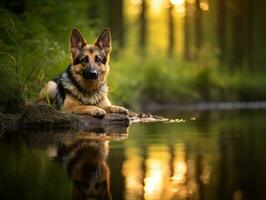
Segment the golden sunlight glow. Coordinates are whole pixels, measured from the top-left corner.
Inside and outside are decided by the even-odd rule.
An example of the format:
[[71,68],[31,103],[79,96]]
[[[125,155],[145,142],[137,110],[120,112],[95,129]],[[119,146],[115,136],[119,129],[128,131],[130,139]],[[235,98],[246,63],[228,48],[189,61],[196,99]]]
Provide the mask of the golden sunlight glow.
[[179,183],[184,183],[186,178],[185,176],[187,171],[187,167],[186,163],[185,156],[184,144],[178,144],[176,147],[176,155],[174,163],[175,163],[174,174],[172,178],[171,178],[174,182]]
[[175,9],[175,10],[177,13],[183,15],[181,14],[185,13],[185,0],[170,0],[170,2],[174,5]]
[[193,181],[192,177],[188,178],[189,171],[191,171],[191,169],[189,170],[188,171],[189,167],[187,163],[186,156],[185,147],[184,143],[180,143],[175,146],[174,171],[174,174],[171,178],[171,183],[170,187],[174,193],[173,195],[178,199],[180,198],[182,199],[186,199],[193,195],[197,192],[196,188],[196,184],[195,181]]
[[183,4],[180,5],[175,7],[176,12],[181,15],[183,15],[185,12],[185,5]]
[[164,3],[166,3],[165,0],[150,0],[150,5],[152,13],[157,14],[159,14],[164,8],[166,4]]
[[170,0],[170,2],[174,5],[180,5],[184,4],[185,0]]
[[209,4],[206,2],[200,2],[200,6],[201,10],[206,11],[210,10],[209,9]]
[[[163,200],[181,199],[185,199],[198,196],[198,187],[196,170],[195,155],[187,155],[185,144],[181,142],[171,146],[163,145],[152,145],[147,147],[146,149],[127,147],[125,151],[126,160],[123,162],[122,173],[125,178],[125,199],[133,199],[156,200],[165,199]],[[203,170],[200,177],[201,181],[205,184],[209,184],[211,173],[211,168],[207,161],[208,160],[203,160]],[[143,158],[144,150],[147,157]]]
[[142,172],[141,167],[142,161],[139,150],[135,148],[127,148],[126,151],[126,156],[127,158],[125,162],[123,163],[122,172],[125,178],[125,199],[139,199],[140,195],[141,195],[143,190],[142,177]]
[[[169,1],[172,4],[175,10],[179,15],[183,16],[185,12],[185,0],[147,0],[147,1],[149,8],[148,10],[154,15],[157,16],[162,14],[165,12],[169,5]],[[129,0],[125,2],[125,7],[128,13],[135,15],[138,14],[141,10],[141,5],[143,1],[144,0]],[[203,10],[206,9],[206,2],[202,2]],[[187,0],[190,2],[194,2],[194,0]]]
[[144,180],[144,198],[145,200],[156,199],[162,199],[160,198],[163,192],[164,187],[166,180],[169,175],[168,163],[169,161],[170,155],[169,157],[168,149],[165,147],[153,147],[149,148],[149,152],[148,158],[146,162],[147,170],[146,176]]
[[186,2],[190,4],[194,4],[195,2],[195,0],[186,0]]
[[142,0],[130,0],[131,3],[135,5],[141,5],[142,4]]
[[150,170],[147,176],[144,180],[145,185],[144,189],[145,193],[145,199],[152,199],[157,196],[159,197],[161,195],[163,183],[163,165],[159,162],[161,161],[151,160],[148,163],[149,169]]
[[138,15],[140,13],[141,9],[142,0],[131,0],[129,1],[125,1],[125,5],[124,7],[125,13],[127,13],[129,18],[130,18],[135,15]]
[[176,182],[179,183],[184,183],[185,181],[185,176],[187,169],[186,163],[182,161],[177,161],[175,164],[175,173],[173,177],[171,179]]

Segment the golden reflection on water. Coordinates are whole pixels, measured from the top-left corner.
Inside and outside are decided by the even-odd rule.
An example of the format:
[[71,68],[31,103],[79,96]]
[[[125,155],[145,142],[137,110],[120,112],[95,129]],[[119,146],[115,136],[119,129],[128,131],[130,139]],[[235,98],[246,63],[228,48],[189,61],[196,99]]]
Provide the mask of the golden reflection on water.
[[174,170],[174,174],[171,178],[172,181],[176,183],[181,184],[185,182],[185,176],[187,171],[187,167],[185,157],[184,144],[180,143],[181,144],[176,145],[175,152],[175,158],[174,163],[175,167]]
[[122,173],[125,178],[125,195],[127,199],[138,199],[142,193],[143,189],[142,179],[143,175],[141,167],[142,161],[141,157],[139,156],[140,154],[139,149],[135,148],[127,148],[125,153],[127,158],[123,165],[122,172]]
[[189,198],[194,199],[199,199],[199,193],[200,187],[205,184],[208,184],[210,180],[211,168],[206,159],[197,160],[195,155],[188,157],[184,143],[179,143],[173,146],[161,145],[151,145],[145,149],[135,148],[130,147],[126,148],[126,159],[123,165],[122,172],[125,178],[125,199],[135,199],[156,200],[162,199],[166,200],[175,199],[185,199]]
[[145,163],[146,165],[147,171],[145,175],[144,182],[144,199],[150,200],[151,199],[161,199],[161,197],[164,191],[164,187],[167,184],[163,184],[168,182],[169,174],[168,164],[170,156],[167,147],[162,145],[163,146],[152,146],[148,148],[148,157]]

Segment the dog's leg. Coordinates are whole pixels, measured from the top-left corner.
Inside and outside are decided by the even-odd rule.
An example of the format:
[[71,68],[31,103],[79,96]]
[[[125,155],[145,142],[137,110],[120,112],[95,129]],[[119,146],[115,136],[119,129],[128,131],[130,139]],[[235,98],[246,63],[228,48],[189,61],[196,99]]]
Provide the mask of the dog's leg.
[[112,105],[110,101],[106,96],[105,98],[99,105],[99,107],[103,108],[107,113],[115,113],[128,115],[129,113],[129,112],[126,108],[119,106]]
[[73,113],[81,114],[85,114],[97,117],[104,117],[106,113],[104,110],[95,106],[77,106],[79,107],[75,107],[68,109],[64,109],[64,111],[75,112]]
[[108,113],[116,113],[128,115],[129,113],[129,112],[126,108],[119,106],[111,105],[103,109]]
[[125,108],[120,106],[110,105],[110,106],[105,108],[105,111],[109,113],[114,113],[125,114],[125,115],[129,114],[129,111]]
[[62,111],[75,112],[73,113],[81,114],[85,114],[97,117],[103,117],[106,113],[103,109],[92,105],[81,105],[81,104],[77,99],[70,95],[66,95],[66,97],[64,103],[62,107]]

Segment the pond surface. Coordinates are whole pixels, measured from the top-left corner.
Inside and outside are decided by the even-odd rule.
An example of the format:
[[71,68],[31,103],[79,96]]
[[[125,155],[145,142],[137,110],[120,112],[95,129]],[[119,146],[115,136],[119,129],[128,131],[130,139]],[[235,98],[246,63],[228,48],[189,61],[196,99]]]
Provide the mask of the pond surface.
[[128,129],[124,128],[106,131],[98,130],[90,133],[82,131],[77,133],[70,131],[62,133],[40,133],[36,132],[26,133],[5,133],[0,138],[0,200],[17,199],[110,199],[118,200],[122,199],[133,200],[143,199],[147,200],[194,199],[220,200],[231,199],[237,200],[244,199],[265,199],[266,185],[266,161],[265,157],[266,147],[266,111],[252,110],[254,111],[229,111],[176,114],[175,117],[182,118],[181,123],[173,123],[135,124]]

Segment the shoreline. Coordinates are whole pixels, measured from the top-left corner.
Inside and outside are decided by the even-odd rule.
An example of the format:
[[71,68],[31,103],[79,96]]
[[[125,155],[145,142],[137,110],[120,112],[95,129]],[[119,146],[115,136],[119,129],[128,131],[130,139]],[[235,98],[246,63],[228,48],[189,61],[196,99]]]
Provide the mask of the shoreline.
[[158,103],[154,102],[146,103],[141,104],[141,110],[144,112],[149,112],[164,111],[164,112],[171,111],[169,112],[178,111],[201,111],[230,110],[251,110],[262,109],[266,109],[266,101],[243,102],[224,102],[220,101],[222,102],[209,102],[189,103],[176,103],[170,102],[172,103]]

